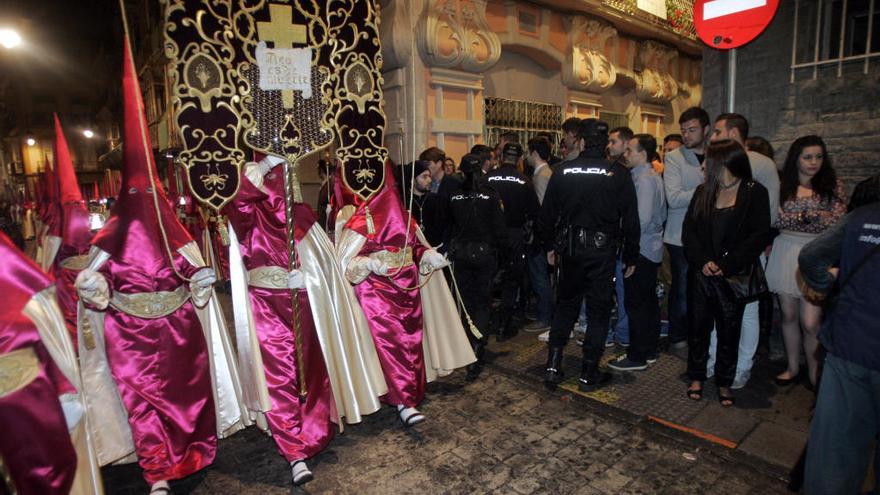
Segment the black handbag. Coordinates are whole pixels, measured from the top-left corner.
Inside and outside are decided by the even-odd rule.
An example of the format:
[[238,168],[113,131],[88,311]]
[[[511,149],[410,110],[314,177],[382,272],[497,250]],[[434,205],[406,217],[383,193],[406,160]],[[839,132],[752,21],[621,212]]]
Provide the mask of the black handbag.
[[725,277],[726,280],[736,299],[741,302],[750,302],[755,300],[768,291],[768,288],[764,270],[760,263],[757,259],[750,268],[739,274]]

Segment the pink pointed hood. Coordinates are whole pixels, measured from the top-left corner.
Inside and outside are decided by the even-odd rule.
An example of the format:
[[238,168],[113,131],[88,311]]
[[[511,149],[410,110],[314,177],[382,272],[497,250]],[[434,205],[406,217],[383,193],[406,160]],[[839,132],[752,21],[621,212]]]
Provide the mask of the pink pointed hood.
[[58,116],[54,114],[55,128],[55,147],[56,173],[58,178],[59,192],[58,204],[62,213],[62,251],[74,251],[79,254],[87,252],[93,235],[89,227],[89,213],[84,203],[77,180],[67,142],[62,129]]
[[130,45],[127,36],[124,42],[123,79],[124,121],[123,162],[122,184],[117,201],[112,210],[110,219],[94,239],[93,244],[110,254],[119,262],[140,266],[147,271],[169,266],[169,251],[175,251],[192,240],[177,218],[158,177],[147,127],[141,93],[136,73]]

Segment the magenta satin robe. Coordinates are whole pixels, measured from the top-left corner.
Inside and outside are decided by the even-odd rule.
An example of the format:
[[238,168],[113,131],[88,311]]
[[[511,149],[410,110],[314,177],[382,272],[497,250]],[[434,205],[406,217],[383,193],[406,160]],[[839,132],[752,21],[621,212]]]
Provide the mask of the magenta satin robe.
[[[322,350],[315,329],[306,289],[299,290],[300,327],[308,393],[304,403],[299,400],[299,379],[296,362],[296,352],[292,330],[293,312],[290,290],[249,287],[248,290],[261,351],[272,409],[265,414],[278,450],[289,462],[310,458],[322,451],[333,438],[335,431],[331,418],[333,414],[333,398]],[[285,206],[282,165],[266,174],[262,190],[258,189],[243,175],[239,193],[225,210],[239,239],[242,258],[247,270],[268,266],[287,268],[288,263]],[[297,244],[316,223],[315,215],[309,207],[298,203],[294,208],[295,236]]]
[[93,234],[89,228],[89,213],[83,204],[71,203],[63,206],[64,218],[64,224],[62,234],[62,243],[56,256],[54,264],[57,283],[56,288],[57,301],[64,316],[67,328],[71,335],[74,348],[77,344],[77,309],[78,297],[75,285],[75,281],[79,271],[62,267],[62,263],[68,258],[88,254]]
[[[387,277],[371,274],[362,282],[354,286],[356,295],[367,318],[389,392],[382,399],[392,405],[402,404],[407,407],[415,407],[424,400],[426,379],[422,342],[423,324],[418,267],[416,263],[394,274],[393,283]],[[345,227],[368,237],[358,256],[365,256],[382,250],[397,251],[401,249],[407,236],[406,222],[408,217],[394,187],[386,183],[382,191],[368,201],[376,232],[368,235],[364,204],[360,206]],[[415,260],[419,260],[425,249],[416,238],[414,229],[410,229],[408,246],[412,247]]]
[[[190,300],[182,306],[168,316],[155,319],[144,319],[126,314],[108,306],[104,320],[106,352],[112,375],[127,411],[136,452],[147,483],[183,478],[211,464],[215,458],[217,441],[216,422],[207,348],[202,328]],[[183,284],[170,267],[122,265],[111,258],[98,271],[106,277],[111,293],[118,291],[128,294],[175,290]],[[182,275],[190,277],[198,270],[175,252],[175,260]]]
[[[16,490],[22,495],[44,495],[67,494],[74,480],[77,461],[58,396],[64,393],[76,392],[57,367],[43,345],[36,327],[21,311],[29,299],[36,293],[52,284],[37,266],[24,258],[4,235],[0,234],[0,254],[3,265],[0,269],[0,286],[4,299],[0,316],[0,355],[28,347],[34,350],[41,368],[37,377],[22,388],[0,399],[0,454],[9,471]],[[2,484],[0,479],[0,492],[5,493]]]

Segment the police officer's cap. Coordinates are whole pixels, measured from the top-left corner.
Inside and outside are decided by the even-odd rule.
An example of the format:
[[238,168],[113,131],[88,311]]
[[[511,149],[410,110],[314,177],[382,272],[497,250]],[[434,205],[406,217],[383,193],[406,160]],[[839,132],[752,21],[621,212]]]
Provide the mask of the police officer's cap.
[[459,170],[466,175],[471,175],[476,173],[482,169],[483,161],[479,155],[470,153],[463,156],[459,166]]
[[502,150],[502,163],[509,163],[516,164],[520,158],[523,154],[523,150],[522,146],[518,143],[506,143]]
[[608,141],[609,127],[607,123],[599,119],[589,118],[581,121],[579,126],[577,135],[579,139],[584,139],[587,147],[600,146],[604,147]]

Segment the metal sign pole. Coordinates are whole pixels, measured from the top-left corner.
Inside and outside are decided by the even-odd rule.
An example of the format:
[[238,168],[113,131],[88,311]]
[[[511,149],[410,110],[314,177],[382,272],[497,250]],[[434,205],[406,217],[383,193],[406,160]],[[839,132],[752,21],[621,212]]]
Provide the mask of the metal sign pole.
[[728,51],[728,66],[727,97],[727,112],[732,113],[735,111],[736,77],[736,63],[737,49],[733,48]]

